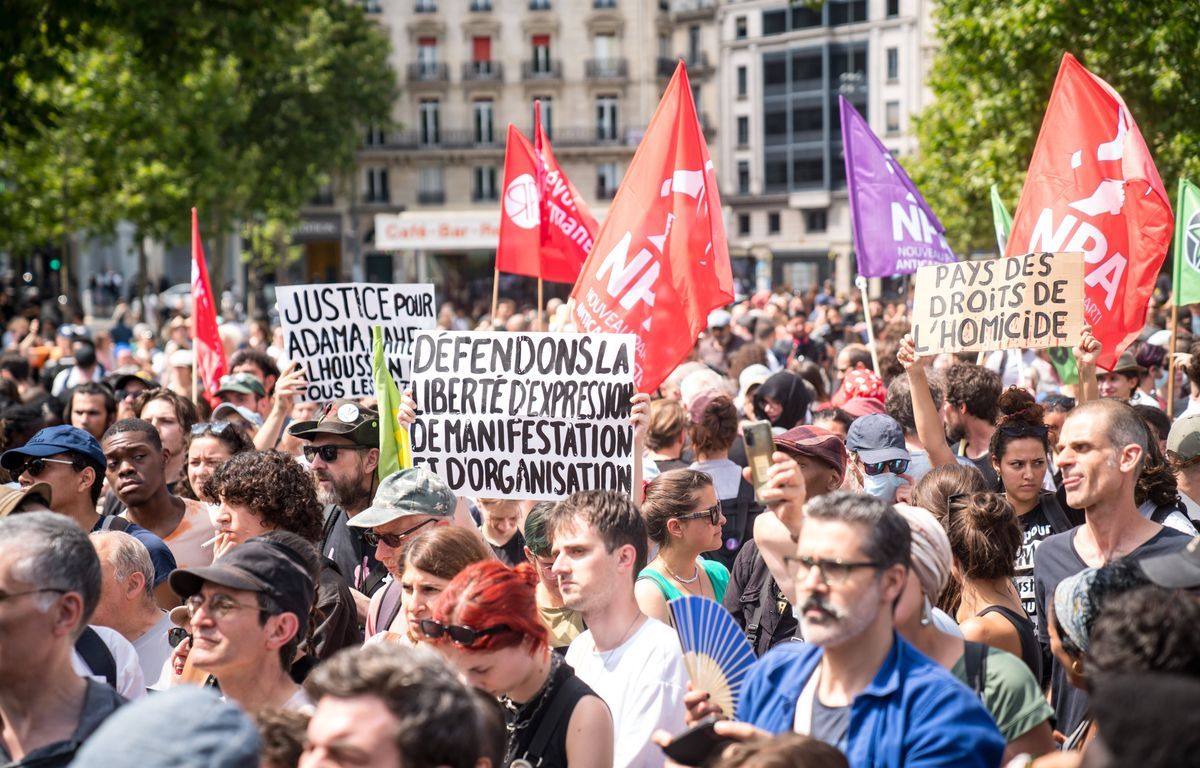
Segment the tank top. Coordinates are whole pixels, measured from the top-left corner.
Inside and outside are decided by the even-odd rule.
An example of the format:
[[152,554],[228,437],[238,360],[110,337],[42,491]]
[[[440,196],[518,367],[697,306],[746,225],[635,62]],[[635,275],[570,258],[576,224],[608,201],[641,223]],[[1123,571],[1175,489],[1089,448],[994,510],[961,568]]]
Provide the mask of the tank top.
[[[723,599],[730,576],[728,569],[718,561],[703,559],[697,560],[698,567],[703,568],[711,583],[715,594],[715,601],[721,603]],[[638,575],[637,580],[647,579],[653,581],[663,594],[665,600],[669,602],[682,597],[685,593],[659,572],[646,567]]]
[[982,617],[992,613],[999,613],[1007,619],[1014,627],[1018,634],[1021,651],[1021,658],[1031,670],[1037,680],[1041,680],[1041,674],[1042,660],[1040,646],[1037,640],[1033,622],[1026,616],[1021,615],[1006,606],[992,605],[979,612],[976,617]]
[[505,757],[504,768],[520,764],[540,768],[568,768],[566,742],[570,718],[578,702],[584,697],[596,695],[590,687],[576,676],[572,668],[555,655],[554,667],[547,684],[535,699],[518,706],[505,700],[506,721],[510,735]]

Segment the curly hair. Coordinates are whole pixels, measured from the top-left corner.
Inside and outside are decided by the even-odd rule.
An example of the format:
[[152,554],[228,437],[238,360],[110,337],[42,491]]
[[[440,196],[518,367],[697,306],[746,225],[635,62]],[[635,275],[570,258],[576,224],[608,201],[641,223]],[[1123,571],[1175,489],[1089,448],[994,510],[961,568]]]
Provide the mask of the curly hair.
[[[887,414],[900,424],[906,434],[916,434],[916,427],[910,383],[907,376],[899,376],[892,379],[887,388],[885,406]],[[940,411],[943,403],[943,390],[935,376],[928,379],[928,386],[935,408]]]
[[322,506],[317,500],[315,484],[311,475],[292,456],[276,451],[248,451],[235,455],[219,467],[204,485],[204,493],[208,498],[245,507],[271,527],[292,532],[311,542],[319,542],[322,535]]
[[969,363],[958,363],[945,370],[946,390],[945,400],[953,406],[964,405],[968,414],[989,423],[995,423],[1002,389],[1000,375],[982,366]]
[[1200,647],[1195,638],[1195,630],[1200,624],[1200,596],[1188,590],[1170,590],[1154,585],[1145,585],[1114,596],[1106,602],[1093,627],[1089,651],[1089,662],[1102,672],[1166,672],[1200,677]]
[[1176,475],[1158,440],[1152,438],[1147,441],[1145,453],[1135,487],[1135,502],[1139,506],[1149,500],[1157,507],[1176,504],[1178,499],[1178,483]]
[[952,552],[965,578],[991,581],[1002,578],[1012,578],[1015,574],[1015,563],[1023,542],[1023,535],[1015,511],[1002,495],[978,491],[965,497],[959,496],[948,502],[948,514],[943,523],[949,538]]
[[678,469],[664,472],[652,480],[647,486],[641,510],[646,522],[647,533],[650,539],[661,547],[665,545],[668,539],[666,527],[667,522],[671,519],[691,512],[698,501],[701,489],[713,486],[712,478],[706,473],[688,469]]
[[1000,395],[998,403],[1000,415],[989,443],[990,455],[996,463],[1002,461],[1009,445],[1016,440],[1033,438],[1040,440],[1046,453],[1051,451],[1047,430],[1044,420],[1044,408],[1036,403],[1033,395],[1021,388],[1014,386],[1006,390]]
[[705,455],[729,449],[737,434],[738,420],[737,411],[730,398],[720,395],[706,405],[699,421],[690,425],[690,433],[694,450],[698,454]]

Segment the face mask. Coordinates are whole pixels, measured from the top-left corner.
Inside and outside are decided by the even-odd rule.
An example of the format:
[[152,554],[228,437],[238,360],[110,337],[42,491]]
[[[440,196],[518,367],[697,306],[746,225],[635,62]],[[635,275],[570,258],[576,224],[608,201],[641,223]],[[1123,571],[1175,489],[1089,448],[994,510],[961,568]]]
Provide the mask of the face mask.
[[96,355],[94,349],[88,348],[81,348],[74,356],[76,365],[81,368],[90,368],[96,363]]
[[895,502],[897,489],[901,485],[907,484],[905,480],[894,474],[888,472],[878,475],[864,475],[864,491],[868,494],[890,504]]

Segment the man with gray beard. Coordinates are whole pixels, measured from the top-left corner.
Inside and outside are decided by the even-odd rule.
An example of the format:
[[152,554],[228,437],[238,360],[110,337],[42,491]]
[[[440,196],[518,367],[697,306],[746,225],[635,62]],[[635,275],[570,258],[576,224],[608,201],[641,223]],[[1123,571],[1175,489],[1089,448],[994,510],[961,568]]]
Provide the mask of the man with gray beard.
[[365,619],[369,598],[383,583],[388,571],[375,557],[374,548],[363,541],[363,529],[347,526],[348,521],[371,505],[377,486],[377,468],[379,460],[379,417],[376,411],[367,408],[352,400],[343,399],[330,402],[315,420],[298,422],[288,427],[289,434],[304,441],[303,454],[310,467],[317,485],[318,500],[324,505],[324,525],[320,548],[321,554],[333,561],[354,592],[360,622]]

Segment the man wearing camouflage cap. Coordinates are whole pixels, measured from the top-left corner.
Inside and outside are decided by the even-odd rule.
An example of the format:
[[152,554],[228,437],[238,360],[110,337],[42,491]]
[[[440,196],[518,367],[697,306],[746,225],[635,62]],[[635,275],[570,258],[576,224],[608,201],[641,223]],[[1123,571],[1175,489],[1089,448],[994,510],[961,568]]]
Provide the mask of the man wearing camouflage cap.
[[1167,455],[1173,462],[1178,485],[1179,497],[1191,521],[1200,521],[1200,461],[1200,412],[1178,418],[1172,425],[1167,442]]
[[379,460],[379,418],[376,411],[366,408],[353,400],[337,400],[330,403],[315,420],[297,422],[288,428],[289,434],[306,442],[303,451],[316,481],[318,498],[325,507],[321,554],[334,561],[342,575],[355,592],[360,621],[366,616],[367,598],[383,585],[387,571],[374,556],[374,547],[364,543],[364,527],[351,527],[346,524],[369,507],[375,494],[377,469]]
[[388,476],[380,484],[371,506],[348,520],[350,529],[371,530],[363,535],[367,543],[375,545],[374,555],[387,569],[394,579],[374,596],[367,614],[366,636],[387,631],[398,615],[401,603],[400,577],[405,550],[417,533],[436,527],[452,524],[457,500],[448,484],[427,470],[418,467],[400,470]]

